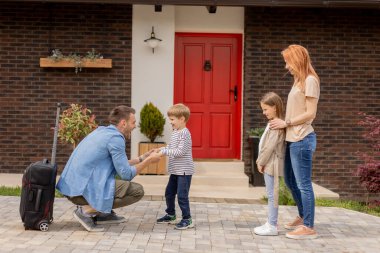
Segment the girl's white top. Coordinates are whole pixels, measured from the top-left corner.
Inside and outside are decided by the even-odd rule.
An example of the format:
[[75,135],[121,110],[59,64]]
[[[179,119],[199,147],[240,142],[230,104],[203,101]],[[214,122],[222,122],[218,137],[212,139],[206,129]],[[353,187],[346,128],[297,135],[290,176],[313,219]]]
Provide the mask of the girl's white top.
[[259,148],[258,152],[260,152],[261,149],[263,144],[263,139],[265,138],[263,138],[267,133],[269,129],[269,123],[268,123],[264,131],[264,134],[263,132],[261,139],[260,137]]

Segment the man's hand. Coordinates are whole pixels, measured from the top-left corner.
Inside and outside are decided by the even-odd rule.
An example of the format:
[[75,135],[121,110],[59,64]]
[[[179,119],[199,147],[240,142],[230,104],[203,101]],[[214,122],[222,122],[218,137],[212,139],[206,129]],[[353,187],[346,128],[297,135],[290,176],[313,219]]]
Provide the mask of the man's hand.
[[159,148],[155,148],[157,149],[153,149],[153,152],[158,153],[160,153],[161,149]]
[[154,153],[154,149],[152,149],[150,150],[142,155],[141,154],[141,159],[144,160],[148,157],[149,157],[149,156],[153,151]]
[[138,175],[145,167],[149,166],[149,164],[154,163],[155,163],[159,162],[161,157],[161,153],[151,152],[149,156],[146,159],[139,163],[135,165],[136,171]]
[[161,153],[153,152],[147,157],[147,160],[151,163],[155,163],[159,162],[162,155]]

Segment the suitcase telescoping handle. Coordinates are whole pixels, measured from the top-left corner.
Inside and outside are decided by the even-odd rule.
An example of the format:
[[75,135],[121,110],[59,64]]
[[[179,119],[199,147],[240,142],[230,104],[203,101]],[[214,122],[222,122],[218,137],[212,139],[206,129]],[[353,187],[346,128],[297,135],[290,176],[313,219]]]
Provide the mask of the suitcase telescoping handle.
[[56,159],[57,145],[58,135],[59,125],[60,111],[61,107],[61,103],[57,103],[57,107],[56,118],[54,130],[54,136],[52,152],[51,163],[53,165],[55,165]]

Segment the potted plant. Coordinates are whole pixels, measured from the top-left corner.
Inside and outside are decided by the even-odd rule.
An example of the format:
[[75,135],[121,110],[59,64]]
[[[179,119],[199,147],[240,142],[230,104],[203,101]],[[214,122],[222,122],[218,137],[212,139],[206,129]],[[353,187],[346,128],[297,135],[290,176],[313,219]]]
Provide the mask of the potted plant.
[[[142,134],[146,136],[149,142],[139,142],[139,156],[150,150],[158,148],[165,146],[165,142],[155,142],[157,137],[161,137],[164,130],[165,120],[164,116],[156,106],[155,106],[150,102],[144,105],[140,113],[140,120],[139,127]],[[159,163],[152,164],[145,168],[140,174],[166,174],[166,160],[164,156]]]
[[251,151],[251,174],[250,181],[253,186],[264,186],[265,184],[263,176],[258,170],[257,166],[256,161],[258,157],[259,147],[260,138],[264,132],[265,128],[252,128],[247,131],[247,133],[249,136],[249,140]]
[[91,110],[84,106],[77,104],[71,104],[69,108],[63,111],[60,117],[58,135],[59,138],[63,143],[72,144],[74,149],[82,139],[95,129],[96,129],[98,125],[95,121],[95,115],[91,114]]

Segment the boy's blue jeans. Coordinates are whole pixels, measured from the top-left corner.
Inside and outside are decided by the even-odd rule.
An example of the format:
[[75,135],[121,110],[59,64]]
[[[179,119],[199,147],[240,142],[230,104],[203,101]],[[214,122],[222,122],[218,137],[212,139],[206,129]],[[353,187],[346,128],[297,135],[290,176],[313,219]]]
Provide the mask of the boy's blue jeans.
[[191,218],[190,210],[189,197],[189,192],[191,183],[192,175],[176,175],[170,174],[169,181],[166,188],[165,194],[166,202],[167,206],[166,213],[170,215],[175,215],[175,198],[177,194],[179,207],[181,208],[182,214],[182,219],[187,219]]
[[311,228],[314,227],[315,202],[311,179],[312,173],[312,158],[316,148],[316,134],[313,132],[306,136],[303,140],[296,142],[287,142],[285,158],[285,162],[284,179],[287,186],[290,190],[298,208],[299,216],[304,219],[304,225]]

